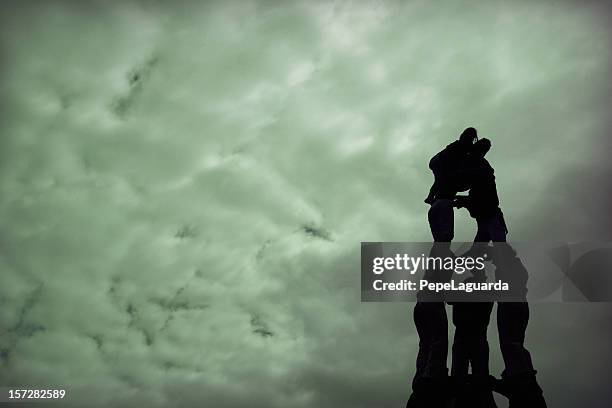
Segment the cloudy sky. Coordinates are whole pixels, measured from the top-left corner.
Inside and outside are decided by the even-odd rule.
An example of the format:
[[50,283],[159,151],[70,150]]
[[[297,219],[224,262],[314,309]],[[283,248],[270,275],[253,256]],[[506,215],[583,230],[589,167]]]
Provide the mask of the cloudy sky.
[[[400,407],[408,397],[418,341],[411,318],[412,304],[360,304],[359,250],[361,241],[420,241],[430,239],[423,200],[432,180],[426,162],[470,124],[494,142],[490,155],[512,241],[610,239],[609,130],[611,48],[608,10],[595,2],[523,1],[269,1],[203,2],[2,2],[0,21],[0,385],[65,386],[73,392],[61,406],[296,407]],[[611,308],[606,304],[533,304],[528,340],[550,406],[607,407],[612,359],[609,353]],[[457,212],[457,240],[473,239],[474,221]],[[493,374],[499,375],[502,366],[493,323],[490,329]]]

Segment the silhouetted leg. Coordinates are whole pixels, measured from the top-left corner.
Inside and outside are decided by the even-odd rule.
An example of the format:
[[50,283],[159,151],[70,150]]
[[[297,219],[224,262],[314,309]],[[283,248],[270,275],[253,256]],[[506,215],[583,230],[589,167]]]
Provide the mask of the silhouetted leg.
[[418,302],[414,309],[414,319],[419,337],[419,351],[417,357],[417,370],[412,383],[412,393],[407,403],[406,408],[442,408],[446,407],[448,391],[447,370],[446,364],[448,349],[448,324],[444,302]]
[[451,376],[459,378],[460,377],[467,377],[469,370],[469,355],[470,339],[471,335],[469,326],[470,314],[469,308],[470,304],[461,302],[453,304],[452,308],[453,314],[452,319],[455,329],[452,351]]
[[414,312],[414,319],[419,339],[419,350],[417,358],[417,370],[415,378],[420,377],[438,377],[447,375],[447,367],[446,365],[448,349],[448,325],[446,312],[444,303],[440,302],[420,302],[415,305]]
[[489,231],[489,226],[487,220],[488,219],[478,218],[476,219],[477,225],[477,231],[474,240],[473,244],[469,250],[461,256],[468,257],[474,257],[474,258],[482,256],[485,253],[491,238]]
[[486,227],[490,241],[495,242],[506,242],[507,231],[505,222],[503,218],[503,214],[499,211],[500,212],[486,219]]
[[508,397],[511,408],[528,407],[538,408],[547,407],[541,391],[535,377],[536,372],[533,366],[530,354],[524,346],[525,336],[529,318],[529,308],[526,297],[528,272],[509,244],[501,243],[494,246],[494,263],[496,267],[496,277],[508,283],[510,287],[508,295],[512,301],[498,301],[497,314],[497,319],[500,347],[505,365],[498,391]]
[[[448,324],[443,294],[425,290],[417,294],[417,303],[414,309],[414,319],[419,339],[419,351],[417,357],[417,370],[413,382],[413,391],[407,407],[432,407],[443,406],[447,391],[447,372],[448,338]],[[447,243],[434,243],[429,255],[440,253],[447,255],[449,251]],[[447,279],[437,270],[427,270],[424,278],[433,281],[441,281]]]
[[489,347],[487,339],[487,331],[493,304],[490,302],[458,302],[453,305],[453,322],[455,326],[455,331],[453,347],[451,375],[456,376],[467,376],[470,363],[472,367],[472,374],[479,376],[489,376]]
[[[489,350],[487,339],[487,330],[492,309],[492,302],[485,302],[463,303],[456,303],[453,307],[453,322],[456,327],[453,348],[453,354],[451,374],[455,376],[468,375],[468,368],[463,361],[463,353],[471,364],[473,374],[489,376],[488,364]],[[463,256],[481,256],[482,247],[486,246],[491,239],[489,219],[477,218],[477,231],[472,248]]]
[[[456,385],[456,396],[454,408],[492,408],[496,407],[492,392],[488,366],[489,356],[489,349],[487,339],[487,330],[492,308],[492,302],[464,302],[453,304],[453,321],[456,327],[453,348],[453,354],[451,374]],[[472,367],[472,374],[468,376],[468,362]]]
[[474,239],[474,243],[487,243],[491,241],[491,236],[490,236],[488,224],[486,219],[478,218],[476,219],[477,225],[477,231],[476,235]]
[[[416,365],[417,370],[412,384],[413,392],[408,401],[407,407],[443,407],[445,403],[447,390],[447,368],[446,363],[448,352],[448,324],[444,300],[439,294],[423,291],[418,294],[413,316],[419,339],[419,348]],[[452,199],[438,199],[432,205],[428,213],[428,218],[435,243],[432,248],[432,253],[450,253],[450,242],[453,238],[454,222]],[[435,271],[428,271],[431,280],[441,280],[446,279]]]
[[498,302],[497,317],[500,346],[505,366],[503,377],[527,373],[534,374],[534,370],[530,354],[524,347],[525,333],[527,328],[529,317],[529,310],[528,303],[524,302]]
[[[419,301],[415,307],[415,323],[421,339],[421,333],[429,335],[428,340],[429,353],[423,372],[425,377],[446,377],[448,373],[446,364],[448,353],[448,323],[443,295],[426,291],[422,291],[416,296]],[[443,257],[455,255],[450,251],[450,243],[454,234],[454,211],[451,199],[437,199],[428,212],[428,218],[434,241],[429,255]],[[448,271],[428,270],[423,277],[431,282],[442,282],[450,280],[450,275]],[[428,330],[426,334],[419,326]],[[420,300],[428,300],[423,302]]]
[[454,213],[453,200],[449,199],[438,199],[433,203],[428,212],[428,219],[433,238],[435,242],[451,242],[454,237]]
[[416,372],[412,384],[412,393],[407,403],[406,408],[444,408],[445,404],[448,386],[447,381],[447,368],[446,364],[448,344],[448,324],[444,302],[418,302],[414,309],[414,319],[419,339],[419,349],[416,364]]
[[413,380],[413,388],[419,379],[423,377],[427,366],[432,347],[431,346],[433,339],[433,335],[426,322],[427,316],[426,303],[416,303],[413,312],[413,317],[418,336],[419,336],[418,350],[416,362],[416,371]]
[[547,406],[540,387],[537,382],[530,354],[524,346],[525,334],[529,317],[528,302],[498,302],[497,317],[500,346],[505,365],[498,391],[509,398],[509,408],[520,408],[524,407],[535,408],[543,408]]
[[527,301],[527,286],[528,272],[512,247],[505,243],[498,243],[493,246],[493,261],[496,267],[495,277],[509,284],[509,289],[502,300],[498,301],[497,314],[497,321],[500,345],[501,350],[505,365],[503,376],[510,376],[534,372],[529,352],[524,347],[525,334],[529,318],[529,309]]
[[489,375],[489,346],[487,338],[487,331],[493,304],[492,302],[477,302],[471,303],[472,319],[473,323],[471,327],[472,334],[469,351],[469,356],[473,375],[485,377]]
[[434,201],[437,194],[439,190],[439,183],[440,185],[439,179],[435,178],[433,183],[428,194],[428,195],[424,201],[424,202],[429,204],[433,204]]
[[434,182],[431,187],[429,193],[427,197],[424,201],[429,204],[433,204],[438,194],[443,183],[449,182],[444,178],[444,175],[440,168],[439,161],[435,155],[429,162],[429,167],[432,171],[434,176]]

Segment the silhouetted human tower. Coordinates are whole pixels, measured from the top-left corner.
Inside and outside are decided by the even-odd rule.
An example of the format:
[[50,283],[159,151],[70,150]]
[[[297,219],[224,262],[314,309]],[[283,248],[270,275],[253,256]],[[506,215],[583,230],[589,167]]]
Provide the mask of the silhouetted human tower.
[[[499,203],[493,169],[485,158],[491,144],[488,139],[480,139],[474,146],[469,168],[464,171],[463,175],[469,179],[470,189],[468,197],[458,197],[455,203],[457,207],[466,207],[477,223],[478,228],[474,245],[470,251],[475,256],[483,249],[481,244],[493,241],[492,259],[496,267],[495,275],[497,279],[509,282],[511,291],[505,301],[498,301],[497,314],[497,321],[500,346],[505,365],[501,380],[495,390],[508,397],[512,408],[527,407],[539,408],[547,406],[535,377],[536,372],[533,367],[530,354],[524,347],[525,334],[529,317],[529,312],[526,294],[527,272],[515,252],[506,242],[507,228]],[[458,312],[463,313],[461,307]]]
[[477,139],[477,133],[476,129],[472,127],[468,127],[463,131],[458,140],[451,143],[433,157],[429,163],[429,167],[432,171],[434,175],[434,182],[427,197],[424,201],[429,204],[433,204],[436,199],[441,198],[453,198],[457,191],[463,191],[467,189],[458,187],[459,181],[457,178],[457,169],[461,168],[467,159],[472,145]]

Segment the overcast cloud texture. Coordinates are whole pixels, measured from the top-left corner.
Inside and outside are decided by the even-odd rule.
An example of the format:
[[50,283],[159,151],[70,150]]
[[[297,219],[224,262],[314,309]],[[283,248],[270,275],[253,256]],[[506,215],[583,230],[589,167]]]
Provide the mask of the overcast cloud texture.
[[[401,407],[409,395],[418,341],[409,304],[360,304],[359,241],[425,241],[430,237],[423,200],[433,179],[426,162],[470,124],[494,142],[489,158],[496,171],[501,202],[513,240],[585,240],[611,237],[609,176],[610,42],[608,10],[595,2],[495,1],[261,1],[205,2],[2,2],[0,22],[0,385],[68,386],[73,394],[57,406],[297,407]],[[550,407],[608,407],[612,311],[608,304],[533,304],[527,341]],[[457,240],[471,241],[476,228],[465,212],[457,212]],[[492,371],[498,376],[502,368],[494,321],[490,328]]]

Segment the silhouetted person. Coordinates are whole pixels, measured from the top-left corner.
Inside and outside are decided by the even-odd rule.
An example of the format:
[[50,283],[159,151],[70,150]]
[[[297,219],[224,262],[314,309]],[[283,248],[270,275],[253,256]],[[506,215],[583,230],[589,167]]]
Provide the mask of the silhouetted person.
[[[487,339],[487,333],[493,302],[470,302],[465,301],[452,303],[453,313],[452,321],[455,327],[454,339],[452,349],[452,356],[451,375],[453,382],[458,390],[455,403],[457,407],[463,406],[475,408],[492,408],[496,407],[491,388],[492,384],[489,371],[489,347]],[[468,282],[484,281],[484,277],[474,277],[464,280]],[[471,376],[468,372],[471,365]]]
[[[414,319],[419,337],[419,349],[417,357],[416,371],[412,386],[413,392],[407,404],[408,408],[421,407],[445,407],[449,400],[449,388],[447,363],[448,349],[448,322],[443,294],[421,291],[417,295],[417,303],[414,309]],[[450,144],[432,158],[429,165],[434,174],[435,179],[426,202],[432,205],[428,212],[428,219],[434,242],[429,256],[438,256],[443,258],[454,255],[450,249],[450,243],[454,237],[454,208],[453,201],[457,193],[467,189],[461,178],[457,177],[458,170],[465,166],[470,151],[477,136],[476,129],[470,127],[464,130],[458,140]],[[451,273],[434,269],[426,271],[424,278],[431,282],[450,281]]]
[[471,216],[477,220],[477,232],[474,242],[506,242],[507,229],[503,214],[499,206],[499,200],[497,192],[494,171],[485,156],[491,148],[491,143],[488,139],[484,138],[477,141],[472,147],[468,163],[461,171],[461,177],[469,184],[469,192],[467,197],[458,196],[456,202],[459,207],[463,206],[467,208]]
[[[455,333],[453,341],[451,375],[458,391],[455,401],[455,407],[482,407],[492,408],[496,406],[491,389],[491,382],[489,374],[489,344],[487,340],[487,332],[494,302],[468,302],[465,298],[464,301],[453,302],[453,323],[455,327]],[[478,189],[482,184],[478,180],[490,171],[481,160],[485,158],[481,151],[489,148],[490,142],[486,139],[481,139],[473,145],[468,158],[468,163],[461,169],[457,171],[457,176],[463,178],[470,188],[469,197],[483,198]],[[484,271],[473,271],[473,276],[464,280],[466,282],[485,282],[486,278]],[[478,231],[474,239],[475,243],[482,240],[489,241],[483,234],[481,229],[485,226],[479,224]],[[469,376],[470,366],[472,370]]]
[[[448,346],[448,324],[444,298],[443,294],[424,290],[417,293],[417,302],[414,308],[413,316],[419,339],[419,348],[416,364],[416,372],[412,384],[412,393],[407,403],[406,408],[439,408],[446,407],[449,397],[448,370],[447,366]],[[428,218],[434,242],[429,255],[439,257],[455,256],[449,248],[454,235],[454,211],[452,199],[438,199],[433,204],[428,213]],[[431,269],[426,271],[423,278],[431,282],[449,282],[452,271]]]
[[[524,346],[525,333],[529,317],[529,311],[526,295],[527,272],[515,252],[506,242],[507,229],[499,203],[495,180],[494,171],[485,157],[491,146],[489,139],[482,139],[474,144],[468,168],[462,174],[469,179],[470,189],[468,197],[458,197],[455,203],[457,207],[466,207],[472,217],[476,219],[478,228],[474,245],[470,251],[474,257],[482,253],[484,243],[493,242],[493,262],[496,267],[496,278],[510,283],[511,292],[507,301],[498,301],[497,314],[497,321],[500,346],[505,365],[497,390],[509,398],[511,408],[528,407],[538,408],[546,406],[541,389],[537,383],[530,355]],[[461,308],[455,312],[464,313]]]
[[463,131],[458,140],[451,143],[444,149],[435,155],[429,162],[429,167],[432,171],[434,175],[434,182],[427,197],[424,202],[432,205],[437,198],[453,198],[457,191],[463,191],[467,188],[460,188],[457,176],[457,170],[463,166],[467,159],[473,143],[477,140],[477,133],[476,129],[472,127],[468,127]]

